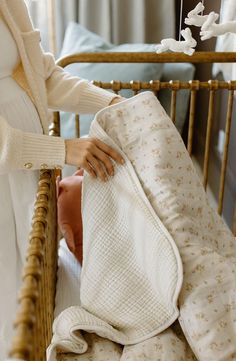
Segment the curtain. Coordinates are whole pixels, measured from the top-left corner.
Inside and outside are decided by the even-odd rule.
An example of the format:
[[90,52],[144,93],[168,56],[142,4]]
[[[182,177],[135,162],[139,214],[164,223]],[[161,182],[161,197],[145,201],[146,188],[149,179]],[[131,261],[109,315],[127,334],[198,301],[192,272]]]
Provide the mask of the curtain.
[[[162,39],[166,37],[175,37],[175,0],[79,0],[54,0],[56,19],[55,23],[56,31],[56,42],[57,52],[60,50],[63,40],[66,27],[69,21],[75,21],[101,36],[112,43],[117,44],[128,42],[133,43],[158,43]],[[43,45],[47,50],[49,47],[49,43],[47,39],[48,31],[48,26],[46,14],[49,0],[27,0],[35,26],[41,29]]]
[[31,16],[35,27],[41,30],[41,38],[43,46],[45,50],[49,50],[50,46],[49,47],[48,30],[48,12],[47,1],[45,0],[25,0],[25,1],[27,5]]

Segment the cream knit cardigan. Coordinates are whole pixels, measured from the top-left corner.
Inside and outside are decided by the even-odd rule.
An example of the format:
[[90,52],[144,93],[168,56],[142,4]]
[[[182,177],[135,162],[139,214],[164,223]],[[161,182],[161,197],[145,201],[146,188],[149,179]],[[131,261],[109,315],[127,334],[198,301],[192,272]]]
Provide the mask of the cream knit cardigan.
[[[0,13],[10,30],[16,42],[20,54],[21,62],[13,75],[14,79],[22,86],[31,97],[35,105],[39,115],[44,134],[48,134],[48,109],[61,110],[78,113],[95,113],[102,108],[109,104],[115,95],[99,88],[86,81],[70,75],[61,68],[56,65],[53,56],[48,53],[44,53],[40,45],[40,35],[39,31],[34,29],[31,22],[25,2],[22,0],[0,0]],[[65,144],[62,138],[51,137],[39,134],[28,133],[9,127],[5,119],[0,116],[0,173],[5,173],[15,169],[25,169],[28,162],[32,164],[31,169],[40,169],[45,162],[50,168],[64,165],[65,159]]]

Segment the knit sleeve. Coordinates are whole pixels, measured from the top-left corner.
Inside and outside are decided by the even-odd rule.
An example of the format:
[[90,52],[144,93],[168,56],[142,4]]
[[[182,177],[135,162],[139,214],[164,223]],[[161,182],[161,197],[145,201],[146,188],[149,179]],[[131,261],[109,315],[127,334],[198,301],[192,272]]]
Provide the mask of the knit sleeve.
[[25,132],[11,127],[8,125],[4,118],[0,117],[0,174],[3,174],[13,170],[26,169],[30,170],[37,169],[45,169],[43,168],[51,169],[63,167],[65,163],[65,143],[63,139],[58,137],[53,137],[45,135]]
[[44,58],[45,74],[49,108],[56,110],[63,110],[65,111],[83,114],[93,114],[110,104],[110,103],[117,95],[109,91],[100,88],[92,84],[88,81],[71,75],[55,64],[53,56],[48,53],[44,53]]

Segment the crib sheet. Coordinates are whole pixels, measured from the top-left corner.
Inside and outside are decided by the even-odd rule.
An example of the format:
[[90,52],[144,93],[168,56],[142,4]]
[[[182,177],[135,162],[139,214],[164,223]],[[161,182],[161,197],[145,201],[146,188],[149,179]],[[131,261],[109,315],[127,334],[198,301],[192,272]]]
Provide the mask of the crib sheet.
[[55,302],[54,317],[56,318],[62,311],[71,306],[80,304],[80,282],[81,266],[75,257],[70,251],[67,246],[65,239],[61,239],[59,244],[58,257],[57,285],[56,290]]

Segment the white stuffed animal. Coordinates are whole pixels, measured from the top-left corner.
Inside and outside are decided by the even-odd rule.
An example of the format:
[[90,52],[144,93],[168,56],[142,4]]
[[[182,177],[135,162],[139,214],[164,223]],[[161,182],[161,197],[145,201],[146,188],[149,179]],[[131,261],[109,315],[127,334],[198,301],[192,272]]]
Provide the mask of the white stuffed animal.
[[211,19],[211,21],[217,21],[219,17],[219,14],[212,12],[208,15],[199,15],[204,9],[205,8],[203,4],[200,1],[193,10],[188,13],[186,18],[185,19],[185,24],[189,25],[193,25],[199,27],[203,26],[204,23],[209,20],[209,15]]
[[218,19],[215,19],[214,12],[211,12],[208,16],[208,18],[204,23],[201,28],[200,35],[201,36],[201,40],[206,40],[211,38],[215,36],[223,35],[228,32],[232,33],[236,33],[236,21],[229,21],[224,23],[218,24],[214,22]]
[[206,20],[207,20],[208,16],[209,15],[199,15],[204,9],[205,8],[201,1],[199,2],[194,9],[190,11],[185,19],[184,23],[191,26],[192,25],[201,27]]
[[196,40],[192,37],[192,34],[190,28],[186,28],[181,31],[181,34],[185,40],[183,41],[178,41],[174,39],[170,38],[164,39],[160,42],[162,43],[156,46],[156,53],[161,53],[166,51],[169,50],[176,52],[182,52],[188,55],[192,55],[193,54],[195,50],[194,48],[197,44]]

